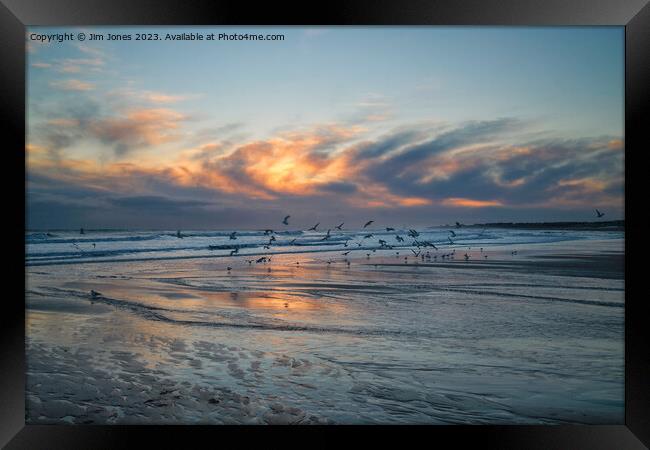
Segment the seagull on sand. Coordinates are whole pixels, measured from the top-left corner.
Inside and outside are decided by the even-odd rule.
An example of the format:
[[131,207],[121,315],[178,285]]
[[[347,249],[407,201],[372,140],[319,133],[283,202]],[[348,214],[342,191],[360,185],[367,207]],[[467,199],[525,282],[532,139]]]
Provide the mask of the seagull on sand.
[[283,219],[282,223],[285,225],[289,225],[288,220],[288,219],[292,216],[288,215]]
[[601,212],[597,209],[595,209],[595,211],[597,215],[598,218],[600,218],[604,216],[605,214]]
[[344,223],[339,224],[341,225],[335,226],[336,229],[341,230],[342,230],[342,225],[343,227]]
[[[82,228],[80,228],[80,234],[83,234],[81,235],[85,234],[84,229]],[[179,233],[180,235],[180,230]]]
[[367,222],[363,227],[364,229],[368,226],[372,224],[375,221],[371,220]]
[[317,224],[307,230],[308,231],[316,231],[318,226],[321,224],[319,223],[317,223]]
[[401,236],[397,235],[396,236],[396,240],[399,242],[403,242],[404,240]]
[[94,297],[101,296],[102,294],[96,291],[92,290],[90,292],[92,297]]

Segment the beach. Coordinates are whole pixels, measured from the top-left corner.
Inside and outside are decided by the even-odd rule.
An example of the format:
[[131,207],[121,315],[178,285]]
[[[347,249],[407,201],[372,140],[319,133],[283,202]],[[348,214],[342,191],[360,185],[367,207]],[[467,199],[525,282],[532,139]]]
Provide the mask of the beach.
[[[269,236],[250,230],[231,240],[230,232],[186,231],[181,239],[172,232],[131,231],[31,232],[26,235],[26,417],[27,423],[137,424],[624,424],[624,231],[458,229],[452,246],[447,228],[419,230],[419,240],[435,243],[437,249],[392,241],[393,233],[374,231],[372,238],[363,239],[366,229],[336,233],[324,242],[321,233],[277,232],[278,241],[264,248]],[[390,242],[390,249],[378,243],[379,238]]]

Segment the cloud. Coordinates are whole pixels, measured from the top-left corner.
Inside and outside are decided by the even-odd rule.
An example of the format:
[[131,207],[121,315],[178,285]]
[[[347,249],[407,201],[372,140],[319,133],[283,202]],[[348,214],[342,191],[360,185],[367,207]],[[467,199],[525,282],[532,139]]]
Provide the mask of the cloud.
[[144,196],[136,196],[118,197],[110,198],[110,202],[117,207],[129,209],[142,213],[146,213],[154,211],[163,212],[170,214],[177,214],[189,209],[192,209],[198,206],[207,206],[212,204],[208,202],[189,199],[174,199],[162,196],[150,195]]
[[54,81],[50,83],[50,86],[64,90],[69,91],[89,91],[95,89],[95,85],[91,83],[82,81],[77,79],[70,79],[68,80]]
[[58,61],[55,67],[58,72],[65,73],[78,73],[89,70],[95,72],[100,71],[100,69],[105,63],[103,59],[99,58],[70,58]]
[[[244,215],[255,209],[279,209],[276,213],[298,208],[310,219],[316,214],[334,214],[333,209],[359,215],[363,211],[398,211],[406,217],[429,217],[442,211],[462,217],[471,217],[471,211],[481,211],[489,217],[494,210],[517,217],[516,211],[590,209],[592,205],[622,209],[624,175],[622,141],[610,136],[567,139],[528,139],[539,134],[529,131],[530,125],[512,117],[487,121],[471,121],[452,126],[439,124],[403,126],[371,139],[367,129],[357,124],[329,124],[281,132],[262,140],[248,141],[211,140],[176,153],[177,159],[158,164],[134,157],[129,162],[104,164],[91,160],[44,160],[45,142],[34,142],[30,148],[29,171],[47,175],[56,182],[90,186],[105,194],[103,204],[118,211],[145,209],[161,217],[171,211],[181,214],[184,209],[204,218],[207,211],[227,207]],[[101,115],[83,119],[74,108],[68,116],[50,119],[46,144],[62,148],[78,137],[75,132],[83,128],[83,138],[94,137],[120,151],[178,141],[180,146],[195,139],[195,134],[182,141],[181,124],[187,117],[169,108],[131,108],[118,115]],[[226,135],[240,128],[240,124],[228,124],[200,131],[201,136]]]
[[323,184],[318,186],[318,189],[323,192],[339,194],[351,194],[357,191],[359,189],[355,183],[340,181],[338,182],[332,182]]
[[117,117],[111,117],[94,120],[89,123],[89,133],[105,143],[113,146],[117,155],[123,155],[135,148],[146,146],[152,146],[178,140],[180,123],[188,118],[184,115],[171,109],[161,108],[142,108],[129,110]]
[[446,206],[460,207],[477,208],[503,206],[503,203],[497,200],[479,200],[464,198],[447,198],[443,200],[440,203]]
[[188,98],[187,96],[177,95],[172,95],[159,92],[146,91],[141,94],[142,98],[149,102],[154,103],[163,104],[179,102]]

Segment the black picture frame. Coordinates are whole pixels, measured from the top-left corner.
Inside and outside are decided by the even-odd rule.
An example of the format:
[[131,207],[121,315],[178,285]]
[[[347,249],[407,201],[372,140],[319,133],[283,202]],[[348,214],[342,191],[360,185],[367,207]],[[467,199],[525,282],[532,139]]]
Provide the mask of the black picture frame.
[[[0,0],[0,122],[7,128],[3,140],[5,172],[11,175],[6,195],[16,198],[10,214],[5,216],[11,238],[6,242],[8,280],[16,286],[15,295],[3,295],[1,319],[0,445],[10,448],[115,448],[132,446],[136,435],[146,438],[149,446],[158,441],[187,448],[187,438],[222,439],[225,434],[239,433],[243,437],[278,438],[276,427],[134,426],[51,426],[25,425],[25,332],[24,287],[25,268],[18,258],[24,257],[25,204],[19,193],[25,182],[25,27],[32,25],[68,26],[87,25],[496,25],[520,26],[559,25],[625,25],[626,56],[625,125],[626,256],[625,329],[625,425],[602,426],[454,426],[386,427],[345,427],[346,431],[370,431],[374,438],[382,439],[396,433],[411,435],[414,431],[431,443],[443,439],[456,445],[471,442],[483,446],[503,448],[578,448],[603,449],[644,448],[650,445],[650,355],[644,303],[646,299],[634,277],[630,276],[629,252],[639,240],[643,222],[629,201],[639,183],[643,154],[648,147],[644,134],[648,113],[648,92],[650,88],[650,7],[647,0],[455,0],[353,0],[331,1],[297,5],[218,0],[183,1],[175,0]],[[311,442],[322,444],[336,434],[332,428],[310,427],[299,432],[315,435]]]

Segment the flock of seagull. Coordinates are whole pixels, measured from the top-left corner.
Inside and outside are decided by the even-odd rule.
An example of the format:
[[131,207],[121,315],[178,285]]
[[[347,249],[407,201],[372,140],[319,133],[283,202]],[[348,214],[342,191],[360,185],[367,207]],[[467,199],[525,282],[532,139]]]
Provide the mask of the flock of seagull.
[[[433,254],[427,249],[440,250],[434,243],[421,239],[419,232],[414,229],[408,229],[405,235],[412,239],[411,245],[401,245],[397,248],[408,248],[413,254],[415,259],[419,258],[424,262],[451,259],[455,258],[456,250],[447,247],[448,252],[441,254]],[[395,232],[394,237],[398,244],[392,245],[383,239],[378,239],[379,247],[372,249],[372,253],[366,253],[366,259],[370,259],[371,254],[379,250],[393,250],[397,245],[405,242],[405,238],[392,227],[385,227],[386,232]],[[265,229],[264,235],[269,236],[269,241],[262,246],[268,251],[277,240],[273,229]],[[256,264],[265,264],[272,261],[270,254],[257,258],[245,260],[249,265]],[[443,244],[451,246],[456,244],[452,238],[457,238],[457,233],[453,230],[449,230],[448,243]],[[332,236],[332,228],[329,228],[319,240],[328,241]],[[347,257],[353,250],[342,251],[342,256],[346,257],[343,261],[350,267],[350,261]],[[320,221],[305,231],[319,232]],[[230,250],[229,256],[239,255],[239,246]],[[238,240],[238,231],[233,231],[229,236],[230,240]],[[287,215],[281,220],[283,225],[288,226],[291,216]],[[362,241],[374,237],[373,232],[363,235]],[[362,229],[366,229],[376,221],[370,220],[363,225]],[[333,228],[342,232],[345,221]],[[344,248],[348,248],[350,239],[346,239],[342,244]],[[355,242],[358,250],[366,250],[358,248],[363,246],[362,242]],[[224,248],[215,245],[208,248],[214,250]],[[470,255],[466,252],[463,257],[466,261],[470,259]],[[182,231],[178,230],[176,237],[183,238]],[[483,248],[479,248],[481,253],[486,260],[488,255],[483,253]],[[461,228],[463,224],[455,222],[456,228]],[[287,244],[294,245],[297,239],[295,238]],[[335,261],[329,259],[325,264],[330,265]],[[408,256],[403,256],[404,262],[408,264]],[[400,258],[400,252],[396,250],[395,257]],[[229,272],[233,269],[229,266],[225,269]],[[299,266],[300,262],[296,260],[295,265]],[[485,233],[484,229],[479,235]],[[272,271],[269,266],[268,271]],[[516,251],[511,252],[515,255]]]
[[[432,255],[428,248],[438,251],[439,249],[435,244],[425,240],[420,240],[420,233],[413,229],[408,229],[406,235],[412,239],[411,245],[399,245],[398,249],[406,247],[413,253],[414,257],[426,262],[437,261],[439,256],[441,260],[454,259],[457,250],[447,247],[448,253]],[[262,246],[266,250],[270,250],[273,243],[277,241],[274,230],[266,228],[264,235],[269,236],[269,241]],[[392,250],[396,247],[383,239],[378,239],[379,247],[372,249],[372,254],[378,250]],[[246,260],[249,265],[255,264],[265,264],[271,261],[271,256],[266,255],[255,259]],[[406,240],[392,227],[385,227],[386,232],[395,232],[394,238],[398,244],[403,244]],[[451,228],[445,245],[452,246],[457,245],[454,239],[459,235]],[[328,241],[332,236],[332,229],[328,229],[320,241]],[[239,245],[230,250],[229,256],[239,255]],[[346,257],[344,261],[349,267],[350,261],[346,258],[353,250],[347,250],[341,254]],[[230,240],[238,240],[238,232],[234,231],[228,235]],[[286,215],[281,222],[284,226],[288,226],[291,215]],[[319,222],[306,230],[318,232]],[[596,217],[601,218],[606,214],[595,208]],[[375,220],[369,220],[361,227],[364,229],[373,224]],[[333,227],[342,232],[345,221]],[[209,250],[223,249],[222,246],[208,245]],[[181,240],[185,237],[179,229],[175,236]],[[363,236],[362,240],[374,238],[371,232]],[[467,262],[471,257],[467,252],[462,256]],[[350,239],[346,239],[343,245],[344,249],[348,247]],[[459,222],[454,222],[457,229],[464,226]],[[287,245],[294,245],[298,239],[294,238]],[[480,252],[484,258],[489,258],[480,247]],[[364,245],[360,242],[356,242],[358,249]],[[404,262],[408,264],[408,256],[403,256]],[[329,266],[334,261],[330,259],[326,262]],[[85,234],[84,228],[80,228],[80,234]],[[486,230],[484,228],[478,235],[482,236]],[[510,255],[517,255],[517,251],[513,250]],[[370,259],[371,253],[366,253],[366,258]],[[233,267],[227,266],[227,272],[231,271]],[[396,250],[395,255],[399,258],[400,252]],[[81,251],[77,244],[73,243],[74,247]],[[94,249],[96,244],[92,243]],[[296,261],[296,265],[301,264]]]
[[[443,260],[454,259],[457,251],[447,246],[448,252],[441,254],[431,254],[428,248],[438,251],[440,249],[433,243],[420,239],[420,233],[414,229],[409,229],[405,235],[413,239],[411,245],[402,245],[398,248],[408,247],[417,261],[418,256],[422,262],[437,261],[439,257]],[[372,249],[372,254],[378,250],[393,250],[395,246],[391,245],[384,239],[378,239],[379,248]],[[276,240],[273,229],[266,229],[263,234],[270,236],[269,242],[262,247],[268,251]],[[271,256],[267,255],[256,259],[247,259],[248,265],[271,262]],[[454,239],[459,235],[451,228],[445,245],[456,246]],[[346,265],[350,267],[350,262],[347,256],[354,250],[347,250],[342,253]],[[328,229],[320,241],[328,241],[332,236],[332,229]],[[406,241],[397,231],[394,238],[400,245]],[[291,215],[286,215],[282,221],[283,225],[288,226]],[[319,222],[306,230],[318,232]],[[230,251],[230,256],[238,255],[239,251],[239,246]],[[364,229],[373,224],[375,220],[369,220],[361,227]],[[342,231],[345,222],[335,225],[334,229]],[[237,239],[237,232],[233,231],[229,237],[232,241]],[[472,257],[466,251],[462,257],[466,262]],[[363,236],[362,240],[373,238],[374,236],[371,232]],[[479,250],[484,259],[489,258],[481,246]],[[599,219],[605,215],[595,208],[596,215]],[[386,232],[396,232],[395,228],[385,227]],[[455,227],[458,229],[464,226],[459,222],[455,222]],[[349,238],[342,244],[346,249],[349,245]],[[403,257],[404,263],[408,264],[408,255]],[[400,258],[400,252],[396,250],[395,257]],[[296,244],[295,237],[288,245]],[[335,261],[329,259],[326,263],[330,265]],[[357,247],[362,247],[362,242],[356,242]],[[517,250],[512,250],[511,255],[517,255]],[[366,253],[366,259],[370,259],[371,253]],[[482,236],[485,232],[484,228],[478,235]],[[227,272],[231,271],[233,267],[227,266]],[[216,246],[208,246],[212,249],[219,248]],[[177,236],[182,237],[179,229]],[[298,266],[301,262],[297,261],[294,263]],[[269,266],[268,271],[272,271]]]

